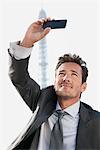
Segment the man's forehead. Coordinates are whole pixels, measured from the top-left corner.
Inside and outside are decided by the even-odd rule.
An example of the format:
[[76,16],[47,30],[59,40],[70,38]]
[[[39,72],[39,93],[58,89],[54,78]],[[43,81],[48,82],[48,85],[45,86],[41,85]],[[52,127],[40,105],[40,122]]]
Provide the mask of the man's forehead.
[[76,63],[72,62],[66,62],[62,64],[61,64],[57,70],[59,71],[57,72],[62,71],[63,71],[66,70],[64,71],[68,70],[73,71],[71,70],[76,71],[82,71],[82,69],[80,65]]
[[63,68],[80,68],[82,67],[78,64],[74,62],[66,62],[62,64],[61,64],[58,69]]

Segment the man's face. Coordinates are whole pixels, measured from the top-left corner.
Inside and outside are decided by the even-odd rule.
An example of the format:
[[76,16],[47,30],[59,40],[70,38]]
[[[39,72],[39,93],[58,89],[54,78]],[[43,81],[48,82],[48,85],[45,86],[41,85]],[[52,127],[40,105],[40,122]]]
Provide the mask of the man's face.
[[55,90],[59,98],[60,97],[62,99],[74,99],[72,98],[79,99],[80,97],[80,93],[84,91],[86,88],[86,83],[83,83],[82,85],[82,69],[78,64],[71,62],[67,62],[63,63],[56,71],[55,80]]

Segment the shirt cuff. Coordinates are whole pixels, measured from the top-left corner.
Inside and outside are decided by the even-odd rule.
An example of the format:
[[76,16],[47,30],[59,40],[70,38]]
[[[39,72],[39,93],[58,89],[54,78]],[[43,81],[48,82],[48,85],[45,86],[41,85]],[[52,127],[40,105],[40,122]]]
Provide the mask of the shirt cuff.
[[32,49],[34,47],[28,48],[26,48],[19,45],[20,41],[16,41],[18,42],[12,42],[10,43],[10,47],[9,51],[12,56],[14,56],[14,58],[18,60],[27,58],[28,57],[31,55]]

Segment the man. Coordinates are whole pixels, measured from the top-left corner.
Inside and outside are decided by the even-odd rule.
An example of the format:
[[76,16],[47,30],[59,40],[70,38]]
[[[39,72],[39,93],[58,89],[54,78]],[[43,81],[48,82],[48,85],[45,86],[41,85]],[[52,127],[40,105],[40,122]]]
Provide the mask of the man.
[[23,99],[35,115],[32,119],[30,123],[24,133],[17,138],[11,145],[8,149],[19,150],[100,150],[100,113],[94,110],[88,105],[80,101],[81,95],[86,89],[87,84],[86,83],[87,78],[88,74],[88,70],[84,61],[80,57],[75,55],[67,54],[59,58],[55,71],[55,79],[54,86],[50,86],[45,88],[41,90],[38,84],[34,80],[30,78],[28,71],[28,64],[31,53],[32,48],[35,43],[44,37],[50,32],[50,28],[43,29],[42,27],[43,23],[49,20],[49,18],[45,19],[39,20],[30,25],[28,29],[22,42],[11,43],[11,48],[10,46],[9,52],[11,59],[11,63],[9,73],[12,82],[16,88],[19,92]]

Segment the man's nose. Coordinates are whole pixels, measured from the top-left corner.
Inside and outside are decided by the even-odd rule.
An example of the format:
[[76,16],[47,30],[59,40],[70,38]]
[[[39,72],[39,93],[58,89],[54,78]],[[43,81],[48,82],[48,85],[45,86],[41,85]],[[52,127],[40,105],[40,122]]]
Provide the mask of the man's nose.
[[63,81],[70,81],[70,77],[67,73],[63,78]]

